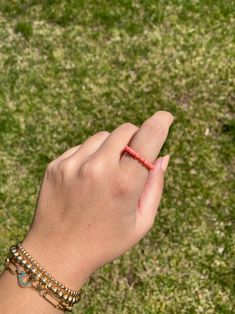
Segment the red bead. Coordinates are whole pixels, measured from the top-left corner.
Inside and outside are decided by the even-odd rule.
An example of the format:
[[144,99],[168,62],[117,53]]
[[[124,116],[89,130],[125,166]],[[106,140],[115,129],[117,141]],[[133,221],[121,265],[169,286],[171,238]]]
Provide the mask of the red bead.
[[137,152],[133,149],[127,145],[126,147],[125,145],[124,151],[125,153],[125,151],[129,153],[130,155],[138,160],[147,168],[152,170],[156,167],[154,165],[149,162],[142,156],[141,156],[139,152]]

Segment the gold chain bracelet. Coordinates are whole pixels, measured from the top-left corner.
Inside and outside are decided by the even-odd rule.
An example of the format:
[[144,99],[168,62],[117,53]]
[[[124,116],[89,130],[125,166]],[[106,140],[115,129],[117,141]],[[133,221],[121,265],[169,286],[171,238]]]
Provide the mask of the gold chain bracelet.
[[[50,303],[56,308],[65,311],[71,312],[73,305],[80,301],[82,291],[74,291],[67,288],[62,284],[55,279],[30,256],[22,246],[22,242],[19,242],[15,245],[11,246],[10,251],[5,261],[5,265],[7,270],[8,270],[13,274],[17,274],[18,282],[21,287],[30,287],[38,291],[41,296]],[[14,269],[11,268],[13,265]]]

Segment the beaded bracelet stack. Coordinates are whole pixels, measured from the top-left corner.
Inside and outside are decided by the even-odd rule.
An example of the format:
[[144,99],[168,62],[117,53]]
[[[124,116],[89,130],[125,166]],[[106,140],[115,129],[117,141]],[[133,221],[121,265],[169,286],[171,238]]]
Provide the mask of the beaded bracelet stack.
[[[82,291],[74,291],[67,288],[55,279],[30,256],[22,246],[21,242],[16,243],[18,244],[12,246],[8,255],[5,262],[6,269],[7,269],[13,274],[17,274],[18,280],[19,285],[23,287],[30,287],[38,291],[41,296],[54,306],[54,307],[63,311],[67,311],[71,312],[74,304],[78,303],[80,300]],[[14,265],[15,269],[11,269],[10,265]]]

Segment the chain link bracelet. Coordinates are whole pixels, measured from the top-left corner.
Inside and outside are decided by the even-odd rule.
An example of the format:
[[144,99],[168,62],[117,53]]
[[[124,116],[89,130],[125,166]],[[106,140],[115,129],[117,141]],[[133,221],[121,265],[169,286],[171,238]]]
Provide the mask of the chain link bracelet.
[[63,311],[67,311],[71,312],[74,305],[80,301],[82,291],[74,291],[66,287],[55,279],[43,268],[34,260],[22,246],[22,242],[19,242],[15,245],[11,246],[10,251],[5,261],[5,265],[6,269],[10,271],[10,273],[17,275],[19,285],[22,287],[30,287],[38,291],[41,296],[50,303],[56,308]]

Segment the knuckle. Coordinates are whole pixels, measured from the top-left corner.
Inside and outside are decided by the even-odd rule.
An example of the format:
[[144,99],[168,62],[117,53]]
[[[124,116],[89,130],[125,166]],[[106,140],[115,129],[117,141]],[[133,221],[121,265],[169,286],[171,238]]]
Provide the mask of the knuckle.
[[129,129],[138,130],[138,127],[132,123],[130,122],[124,122],[124,123],[120,125],[123,127]]
[[81,175],[84,177],[94,178],[98,178],[102,176],[104,172],[104,166],[105,166],[103,161],[102,160],[94,159],[89,159],[91,160],[87,161],[81,166],[80,171]]
[[46,168],[46,172],[51,172],[54,166],[54,162],[52,161],[48,163]]
[[55,160],[51,161],[47,166],[45,172],[45,176],[47,179],[48,180],[53,180],[57,178],[58,171],[57,168],[55,161]]
[[57,171],[56,164],[55,160],[53,160],[47,164],[45,172],[47,175],[47,176],[54,175]]
[[106,137],[110,135],[110,132],[109,132],[105,130],[103,131],[98,131],[100,132],[96,133],[102,137],[105,136],[103,137],[107,136]]
[[64,175],[73,173],[75,169],[75,163],[73,159],[72,158],[70,159],[61,161],[58,166],[58,169],[60,173],[64,174]]
[[62,173],[63,175],[66,171],[66,169],[64,161],[63,161],[59,163],[58,166],[58,172]]

